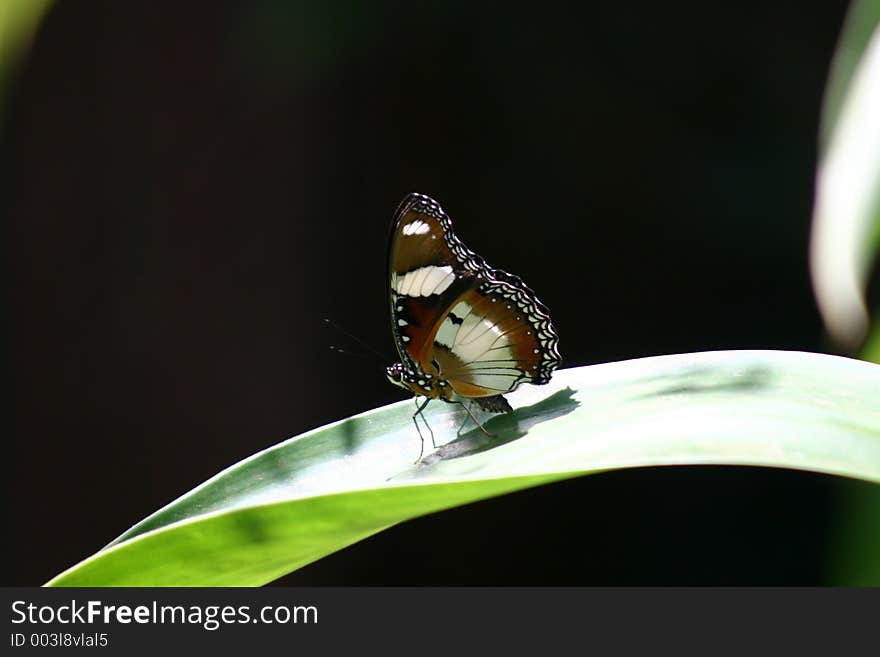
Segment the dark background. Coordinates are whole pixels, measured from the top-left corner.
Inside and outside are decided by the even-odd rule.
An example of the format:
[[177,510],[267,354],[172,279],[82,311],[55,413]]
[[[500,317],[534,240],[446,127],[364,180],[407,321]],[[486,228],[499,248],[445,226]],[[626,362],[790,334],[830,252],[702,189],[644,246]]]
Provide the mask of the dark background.
[[[328,316],[383,352],[393,352],[386,307],[385,243],[390,215],[406,192],[421,191],[437,198],[452,216],[461,239],[492,263],[522,276],[552,310],[566,367],[674,352],[745,348],[828,350],[811,292],[806,261],[820,101],[846,3],[540,3],[518,8],[505,3],[289,2],[264,0],[250,3],[59,2],[48,14],[7,100],[0,139],[0,214],[5,218],[12,397],[4,460],[5,584],[38,584],[101,547],[132,524],[226,466],[287,436],[403,397],[385,381],[382,363],[330,352],[343,339],[320,321]],[[812,474],[764,469],[699,467],[634,470],[581,478],[407,522],[282,579],[288,584],[811,584],[826,582],[841,494],[853,483]]]

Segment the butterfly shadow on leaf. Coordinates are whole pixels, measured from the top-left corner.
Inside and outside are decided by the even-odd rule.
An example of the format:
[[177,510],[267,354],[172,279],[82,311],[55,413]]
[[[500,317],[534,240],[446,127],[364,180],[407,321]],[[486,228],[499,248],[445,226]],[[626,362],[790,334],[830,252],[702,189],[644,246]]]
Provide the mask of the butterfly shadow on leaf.
[[568,414],[580,405],[573,397],[575,391],[567,387],[532,405],[516,408],[512,412],[495,416],[482,423],[489,435],[478,427],[474,427],[472,420],[467,421],[472,428],[463,432],[455,439],[423,457],[419,463],[422,467],[439,461],[460,458],[489,450],[522,438],[537,424]]

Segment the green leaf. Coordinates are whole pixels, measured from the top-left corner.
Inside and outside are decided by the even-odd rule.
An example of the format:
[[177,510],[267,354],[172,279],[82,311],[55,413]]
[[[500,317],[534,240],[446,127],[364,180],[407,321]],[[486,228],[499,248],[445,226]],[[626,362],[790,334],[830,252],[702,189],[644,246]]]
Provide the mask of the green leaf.
[[[862,359],[880,363],[880,322],[874,320],[872,332],[865,292],[880,243],[880,62],[880,0],[855,0],[850,7],[832,64],[824,101],[820,140],[821,162],[817,172],[817,189],[811,244],[811,269],[818,303],[829,334],[838,344],[854,353],[860,349]],[[831,550],[836,556],[830,569],[835,584],[880,585],[880,496],[856,488],[839,501],[841,525],[831,538]]]
[[821,143],[823,154],[817,173],[817,184],[810,252],[811,268],[815,293],[828,332],[835,341],[852,352],[860,346],[868,332],[869,320],[865,297],[865,289],[880,241],[880,95],[880,0],[860,0],[852,4],[835,56],[825,98]]
[[415,465],[420,441],[412,420],[412,400],[388,406],[300,435],[236,464],[133,527],[111,545],[51,580],[52,586],[161,585],[260,585],[406,519],[567,477],[617,468],[680,464],[745,464],[804,469],[880,482],[880,366],[840,357],[797,352],[731,351],[656,357],[558,371],[548,386],[524,386],[510,397],[515,412],[486,420],[491,437],[472,427],[455,433],[466,417],[460,406],[433,402],[424,414],[440,446]]

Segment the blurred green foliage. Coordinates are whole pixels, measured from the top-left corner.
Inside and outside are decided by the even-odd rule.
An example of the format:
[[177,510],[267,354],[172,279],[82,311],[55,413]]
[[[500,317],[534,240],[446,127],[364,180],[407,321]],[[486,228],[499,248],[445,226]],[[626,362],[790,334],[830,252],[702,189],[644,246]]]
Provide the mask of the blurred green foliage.
[[41,20],[51,3],[51,0],[1,0],[0,5],[0,110],[9,88],[10,79],[22,57],[28,50]]
[[[877,488],[853,483],[839,501],[839,524],[831,537],[831,558],[828,570],[828,579],[830,584],[873,586],[880,585],[880,492]],[[855,0],[850,7],[832,64],[824,101],[820,143],[824,163],[830,149],[840,147],[841,133],[835,132],[846,104],[854,102],[853,76],[872,40],[880,37],[880,0]],[[848,242],[856,252],[837,253],[840,263],[857,271],[861,269],[865,258],[876,269],[880,244],[880,180],[861,180],[849,190],[864,190],[875,197],[860,206],[867,209],[871,216],[855,217],[847,216],[845,207],[833,208],[841,213],[828,217],[839,227],[849,224],[861,225],[857,239]],[[873,316],[872,327],[861,349],[860,358],[880,364],[880,323],[876,319],[876,308],[867,308]],[[876,134],[878,117],[871,112],[862,112],[864,124],[849,126],[848,139],[857,140],[869,134]],[[861,98],[880,96],[880,89],[863,90]],[[855,166],[851,169],[855,177],[875,174]],[[869,273],[864,280],[865,287],[871,284]],[[860,143],[848,153],[859,153]],[[835,166],[848,166],[849,162],[835,162]],[[821,195],[823,178],[819,175],[819,191]],[[875,85],[878,78],[876,72],[870,78]]]

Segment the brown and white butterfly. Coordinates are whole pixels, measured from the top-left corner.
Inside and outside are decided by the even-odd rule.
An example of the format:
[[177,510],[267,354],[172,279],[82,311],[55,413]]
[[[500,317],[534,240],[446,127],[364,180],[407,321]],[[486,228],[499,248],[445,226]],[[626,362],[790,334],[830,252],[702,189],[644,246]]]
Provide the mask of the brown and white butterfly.
[[551,322],[548,310],[518,277],[488,266],[484,259],[467,248],[454,234],[451,220],[435,200],[414,192],[403,200],[393,218],[389,240],[389,278],[392,331],[401,362],[387,367],[386,374],[391,382],[425,399],[414,416],[414,420],[432,398],[456,403],[471,398],[484,410],[499,413],[513,410],[502,394],[514,391],[521,383],[546,384],[559,364],[558,335]]

